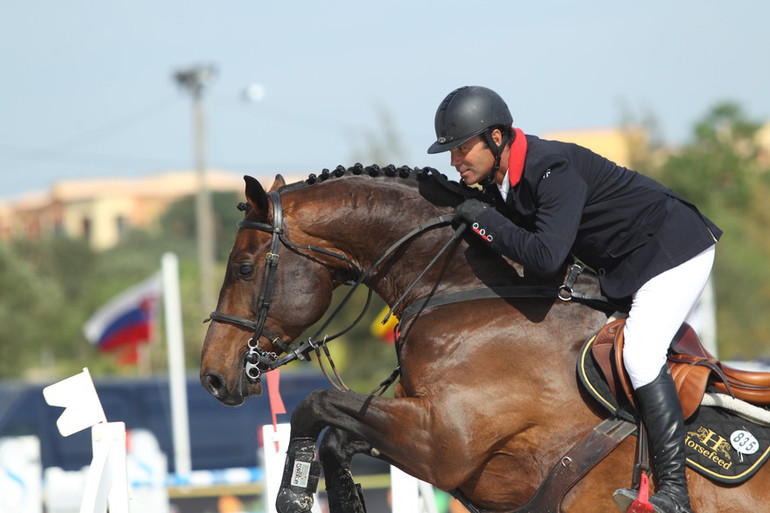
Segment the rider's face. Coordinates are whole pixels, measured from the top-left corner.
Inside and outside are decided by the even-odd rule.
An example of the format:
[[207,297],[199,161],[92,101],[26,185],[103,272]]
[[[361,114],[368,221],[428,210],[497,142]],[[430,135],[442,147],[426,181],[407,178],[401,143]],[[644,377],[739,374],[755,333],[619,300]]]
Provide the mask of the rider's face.
[[490,173],[494,164],[494,158],[486,143],[482,140],[481,136],[476,136],[461,145],[451,150],[451,165],[456,168],[462,181],[467,185],[473,185],[485,179]]

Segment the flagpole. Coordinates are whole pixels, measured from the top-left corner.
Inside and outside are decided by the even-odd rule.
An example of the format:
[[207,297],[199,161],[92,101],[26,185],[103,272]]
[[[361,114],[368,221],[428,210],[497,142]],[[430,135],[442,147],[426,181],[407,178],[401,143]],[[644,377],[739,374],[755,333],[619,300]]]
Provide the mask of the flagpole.
[[171,410],[172,418],[172,436],[173,440],[175,473],[180,474],[188,474],[192,471],[189,432],[189,422],[187,398],[185,358],[184,353],[178,263],[178,259],[175,253],[164,253],[162,260],[162,270],[163,292],[167,345]]
[[150,342],[137,344],[136,350],[137,352],[137,375],[140,377],[148,377],[152,375],[151,364],[151,341]]

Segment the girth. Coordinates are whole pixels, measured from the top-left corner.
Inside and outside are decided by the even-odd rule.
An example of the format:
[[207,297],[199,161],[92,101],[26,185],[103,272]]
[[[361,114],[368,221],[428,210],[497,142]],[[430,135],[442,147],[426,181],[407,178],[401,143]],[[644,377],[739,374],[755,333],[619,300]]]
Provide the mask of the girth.
[[[561,502],[571,488],[575,486],[590,470],[610,453],[626,438],[637,430],[637,424],[617,417],[611,417],[601,422],[594,428],[579,442],[572,447],[553,467],[530,500],[518,508],[507,513],[555,513],[559,511]],[[476,507],[458,490],[449,491],[457,499],[472,513],[493,513]]]

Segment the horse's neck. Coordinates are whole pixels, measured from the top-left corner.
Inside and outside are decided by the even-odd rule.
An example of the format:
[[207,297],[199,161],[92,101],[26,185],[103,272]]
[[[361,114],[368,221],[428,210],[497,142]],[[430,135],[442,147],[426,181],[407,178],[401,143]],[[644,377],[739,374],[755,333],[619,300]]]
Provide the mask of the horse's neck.
[[[330,200],[322,203],[325,234],[317,234],[318,226],[313,227],[316,235],[334,242],[335,249],[344,252],[360,266],[359,272],[365,272],[386,252],[390,250],[407,234],[418,227],[451,212],[451,208],[434,205],[421,196],[415,187],[408,187],[403,184],[360,180],[351,184],[343,193],[341,189],[347,185],[341,181],[336,184],[334,198],[344,198],[335,205]],[[462,240],[453,245],[425,276],[416,281],[422,271],[451,237],[455,227],[444,224],[426,230],[405,241],[365,279],[365,283],[390,304],[400,298],[404,291],[411,289],[406,300],[419,298],[431,293],[483,287],[488,278],[496,284],[505,284],[519,275],[511,263],[477,250],[469,251],[466,243]],[[468,254],[472,255],[478,265],[469,265]]]

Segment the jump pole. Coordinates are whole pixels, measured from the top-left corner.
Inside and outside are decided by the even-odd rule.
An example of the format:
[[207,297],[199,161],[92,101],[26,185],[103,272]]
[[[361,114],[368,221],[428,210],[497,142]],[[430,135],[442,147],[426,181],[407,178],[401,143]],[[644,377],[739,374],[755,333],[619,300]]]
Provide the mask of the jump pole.
[[106,513],[108,506],[110,513],[129,513],[129,498],[126,461],[126,440],[125,423],[107,421],[88,369],[84,368],[81,373],[51,385],[43,389],[44,398],[49,405],[65,408],[56,423],[61,435],[65,437],[91,427],[93,457],[87,472],[86,483],[79,513]]

